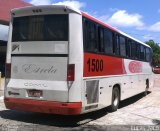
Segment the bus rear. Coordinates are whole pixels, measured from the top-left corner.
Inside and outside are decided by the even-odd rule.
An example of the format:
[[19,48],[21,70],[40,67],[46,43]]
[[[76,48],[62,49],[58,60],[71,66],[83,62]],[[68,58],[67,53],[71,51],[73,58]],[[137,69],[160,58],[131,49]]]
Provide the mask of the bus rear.
[[[28,7],[20,9],[16,9],[12,11],[12,18],[10,24],[10,28],[7,53],[6,70],[5,106],[10,109],[26,111],[37,112],[72,115],[80,114],[82,106],[81,99],[81,93],[74,95],[75,90],[74,87],[76,81],[80,81],[82,74],[74,73],[77,68],[81,69],[82,63],[78,63],[79,67],[75,66],[79,60],[77,59],[81,59],[82,55],[72,56],[75,51],[69,48],[71,46],[75,47],[75,41],[82,37],[78,35],[73,38],[72,36],[76,32],[80,32],[77,30],[81,28],[74,29],[73,25],[77,23],[75,17],[78,22],[80,18],[81,20],[81,15],[77,12],[70,9],[65,6],[39,6],[35,7]],[[78,47],[78,45],[83,45],[77,42],[76,48],[80,48],[77,53],[78,54],[82,53],[82,47]],[[80,84],[77,83],[76,91],[80,91]]]

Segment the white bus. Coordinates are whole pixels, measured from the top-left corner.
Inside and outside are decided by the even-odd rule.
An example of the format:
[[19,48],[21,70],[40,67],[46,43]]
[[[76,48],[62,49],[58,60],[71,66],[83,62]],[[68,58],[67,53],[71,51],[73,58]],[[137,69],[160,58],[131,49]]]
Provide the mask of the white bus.
[[7,51],[6,68],[5,104],[8,109],[36,112],[57,114],[70,115],[77,115],[97,110],[109,106],[111,111],[117,111],[119,104],[119,102],[125,99],[148,90],[152,86],[151,75],[152,75],[151,60],[152,51],[149,46],[108,25],[85,13],[67,6],[50,5],[48,6],[39,6],[27,7],[11,10],[11,16],[10,27]]

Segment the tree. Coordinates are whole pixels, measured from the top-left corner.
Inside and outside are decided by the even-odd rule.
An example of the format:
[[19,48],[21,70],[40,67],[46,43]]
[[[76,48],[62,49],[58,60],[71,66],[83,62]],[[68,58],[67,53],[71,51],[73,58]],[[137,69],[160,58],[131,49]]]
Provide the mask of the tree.
[[150,40],[144,43],[148,44],[152,49],[153,51],[153,59],[152,63],[154,67],[159,66],[160,68],[160,48],[159,44],[154,42],[153,40]]

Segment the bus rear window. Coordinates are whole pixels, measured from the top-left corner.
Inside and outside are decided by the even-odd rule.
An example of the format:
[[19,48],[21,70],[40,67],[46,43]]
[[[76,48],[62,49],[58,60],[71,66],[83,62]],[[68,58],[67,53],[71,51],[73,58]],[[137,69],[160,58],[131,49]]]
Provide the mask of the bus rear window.
[[63,15],[59,14],[57,15],[53,14],[55,15],[47,15],[31,16],[17,17],[13,19],[13,27],[12,38],[12,42],[23,41],[68,41],[68,15]]

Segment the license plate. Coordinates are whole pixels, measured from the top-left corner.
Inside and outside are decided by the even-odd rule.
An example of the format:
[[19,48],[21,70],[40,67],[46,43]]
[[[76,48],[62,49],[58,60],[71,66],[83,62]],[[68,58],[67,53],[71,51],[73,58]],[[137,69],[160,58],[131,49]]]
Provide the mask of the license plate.
[[40,90],[28,90],[28,96],[31,97],[40,97],[38,98],[42,97],[42,91]]

